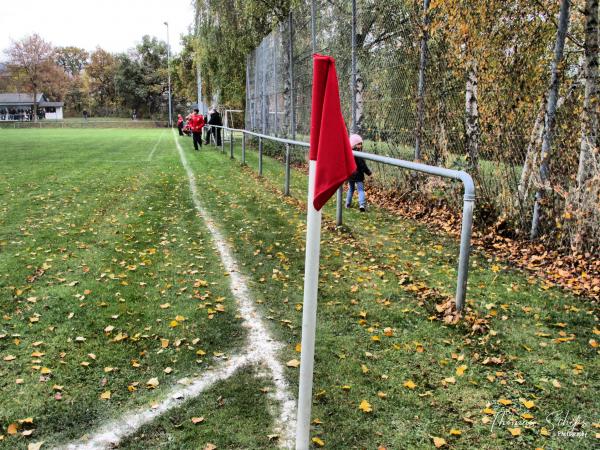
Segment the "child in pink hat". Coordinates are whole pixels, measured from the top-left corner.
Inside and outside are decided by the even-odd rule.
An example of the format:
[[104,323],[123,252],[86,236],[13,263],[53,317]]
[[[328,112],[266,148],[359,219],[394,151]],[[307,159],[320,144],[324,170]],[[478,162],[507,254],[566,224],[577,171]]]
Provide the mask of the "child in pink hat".
[[[353,195],[355,190],[358,190],[358,194],[359,208],[361,212],[366,212],[366,195],[364,189],[364,184],[365,174],[370,176],[372,173],[368,167],[364,159],[359,157],[355,156],[355,160],[357,169],[351,176],[348,181],[349,183],[349,187],[345,204],[346,208],[350,208],[351,206]],[[362,147],[363,141],[361,136],[357,134],[352,134],[349,138],[352,149],[358,151],[362,151]]]

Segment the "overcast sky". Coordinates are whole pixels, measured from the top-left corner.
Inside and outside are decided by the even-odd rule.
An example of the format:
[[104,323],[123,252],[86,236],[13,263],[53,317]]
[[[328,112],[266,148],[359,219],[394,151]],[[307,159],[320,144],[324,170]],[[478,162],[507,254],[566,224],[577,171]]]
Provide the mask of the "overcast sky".
[[11,42],[36,33],[55,46],[76,46],[88,50],[92,50],[99,46],[108,51],[115,53],[132,48],[141,41],[143,35],[154,36],[163,41],[167,41],[167,27],[163,24],[166,20],[169,24],[169,35],[172,52],[176,53],[181,50],[180,35],[187,33],[188,27],[194,23],[194,14],[191,0],[9,0],[0,0],[0,60],[7,60],[4,51],[10,46]]

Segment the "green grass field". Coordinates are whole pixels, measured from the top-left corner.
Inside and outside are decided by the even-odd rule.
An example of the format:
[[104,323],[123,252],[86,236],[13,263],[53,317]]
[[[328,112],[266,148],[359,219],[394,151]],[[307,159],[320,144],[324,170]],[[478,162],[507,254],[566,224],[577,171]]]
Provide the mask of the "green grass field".
[[[64,444],[135,408],[153,407],[180,378],[197,376],[243,348],[245,334],[221,263],[209,232],[195,211],[188,184],[171,132],[166,130],[0,130],[0,406],[0,449],[26,448],[29,443],[44,441],[43,448]],[[435,304],[454,291],[458,250],[453,239],[373,208],[366,214],[347,210],[343,229],[334,228],[334,202],[324,209],[312,434],[315,446],[335,449],[476,448],[586,449],[598,444],[599,327],[593,306],[479,254],[472,255],[467,303],[484,325],[481,333],[462,323],[450,326],[439,319]],[[240,167],[240,147],[236,144],[234,160],[213,148],[193,153],[190,138],[179,138],[194,171],[201,200],[227,238],[250,283],[251,294],[277,340],[283,343],[281,363],[300,358],[305,225],[306,176],[293,171],[291,198],[282,196],[283,166],[273,159],[264,158],[264,178],[256,177],[257,155],[248,148],[247,167]],[[221,449],[277,448],[278,438],[272,435],[272,386],[257,367],[249,367],[145,426],[124,440],[118,448],[204,448],[209,442]],[[288,382],[296,395],[298,368],[286,367]]]

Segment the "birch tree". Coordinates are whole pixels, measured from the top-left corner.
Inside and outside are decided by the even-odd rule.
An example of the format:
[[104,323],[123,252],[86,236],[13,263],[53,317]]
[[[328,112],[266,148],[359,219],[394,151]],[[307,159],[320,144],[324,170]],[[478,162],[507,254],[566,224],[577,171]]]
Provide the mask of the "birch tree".
[[552,142],[554,136],[555,118],[560,80],[559,73],[559,67],[563,59],[563,54],[566,36],[568,28],[570,8],[571,4],[570,0],[561,0],[556,41],[555,43],[554,56],[551,66],[551,80],[547,95],[547,102],[544,123],[544,134],[542,142],[542,149],[540,155],[540,168],[539,172],[540,184],[536,193],[530,235],[531,239],[535,239],[539,236],[540,230],[540,224],[543,202],[549,188],[549,160]]
[[479,121],[478,98],[478,79],[477,62],[473,57],[468,64],[466,77],[465,100],[465,144],[468,161],[468,167],[471,173],[475,175],[478,171],[479,153],[479,146],[481,138],[481,133]]
[[585,42],[584,46],[585,62],[584,68],[585,80],[585,88],[583,110],[581,124],[581,135],[579,161],[574,200],[575,204],[567,206],[576,211],[575,231],[572,237],[572,247],[579,251],[583,248],[584,235],[589,230],[594,227],[598,228],[598,220],[600,216],[598,212],[600,183],[599,122],[598,57],[599,46],[598,29],[598,0],[586,0],[584,13],[585,19]]

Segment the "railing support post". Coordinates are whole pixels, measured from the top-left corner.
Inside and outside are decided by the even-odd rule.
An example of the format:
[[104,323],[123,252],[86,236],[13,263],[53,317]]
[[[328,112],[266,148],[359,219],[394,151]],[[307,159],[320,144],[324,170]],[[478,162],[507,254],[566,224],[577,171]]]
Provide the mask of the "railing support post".
[[261,137],[259,137],[258,159],[258,174],[261,178],[262,177],[263,167],[263,141]]
[[343,191],[343,185],[338,188],[338,189],[336,193],[336,224],[337,226],[341,226],[343,222],[342,217]]
[[459,259],[457,283],[455,298],[456,310],[461,311],[463,310],[465,301],[467,285],[469,260],[471,241],[474,200],[471,196],[465,195],[465,198],[463,202],[463,209],[461,231],[461,235]]
[[246,165],[246,135],[243,131],[242,136],[242,150],[241,163],[242,165]]
[[290,144],[286,142],[285,147],[285,176],[284,195],[289,197],[290,193]]

